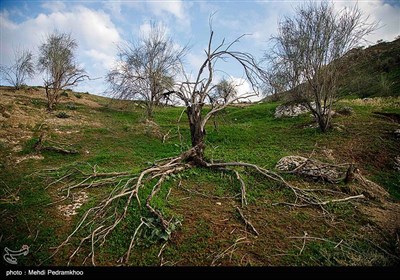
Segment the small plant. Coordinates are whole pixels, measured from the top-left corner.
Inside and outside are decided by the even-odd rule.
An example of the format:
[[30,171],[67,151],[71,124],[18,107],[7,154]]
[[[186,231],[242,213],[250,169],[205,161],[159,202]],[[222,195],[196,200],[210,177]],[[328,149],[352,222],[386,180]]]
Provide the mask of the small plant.
[[354,112],[353,108],[348,106],[346,106],[336,111],[339,115],[344,115],[348,116],[353,114]]
[[83,97],[82,96],[80,93],[74,93],[74,96],[79,99]]
[[43,103],[43,101],[39,99],[32,99],[31,102],[35,107],[38,107],[42,105]]
[[20,87],[21,90],[26,90],[30,87],[29,86],[25,84],[21,84]]
[[71,117],[66,113],[62,111],[62,112],[57,113],[56,116],[56,117],[64,119],[67,118]]
[[60,95],[62,97],[68,97],[68,95],[67,91],[64,90]]
[[76,110],[77,109],[76,105],[72,103],[68,103],[66,106],[67,109],[72,110]]
[[35,147],[39,140],[39,138],[35,137],[30,138],[32,139],[27,140],[24,144],[20,153],[23,155],[26,155],[35,152]]
[[381,74],[380,80],[379,85],[380,83],[381,91],[383,96],[389,96],[391,93],[391,84],[389,80],[386,76],[387,75]]
[[145,226],[142,230],[140,234],[141,239],[137,241],[139,245],[148,246],[157,242],[162,241],[168,241],[171,235],[171,233],[177,229],[177,227],[181,225],[181,221],[175,218],[170,223],[168,228],[166,229],[161,228],[159,224],[161,222],[155,218],[150,217],[142,219],[146,221]]

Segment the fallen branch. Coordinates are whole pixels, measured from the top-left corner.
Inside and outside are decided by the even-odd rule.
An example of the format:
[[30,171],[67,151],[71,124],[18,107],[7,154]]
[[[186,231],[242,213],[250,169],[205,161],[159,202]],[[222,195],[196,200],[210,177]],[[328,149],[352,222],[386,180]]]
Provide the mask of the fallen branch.
[[135,238],[139,230],[145,223],[143,220],[143,218],[141,218],[141,222],[137,228],[136,229],[131,239],[131,241],[128,249],[126,254],[125,263],[128,263],[130,255],[131,249],[133,248],[134,244]]
[[366,197],[362,194],[360,195],[352,196],[341,199],[334,199],[325,201],[320,204],[325,205],[329,203],[337,202],[341,202],[348,201],[352,199],[364,198]]
[[64,154],[79,154],[79,151],[75,150],[68,150],[60,147],[52,146],[42,146],[40,149],[40,151],[50,151],[59,153]]
[[259,236],[259,233],[258,232],[252,224],[252,223],[245,218],[243,213],[239,207],[236,207],[236,209],[239,213],[241,217],[245,223],[245,225],[250,227],[253,232],[258,236]]
[[[45,147],[44,142],[45,134],[42,132],[34,145],[33,144],[33,149],[38,152],[43,151],[51,151],[63,154],[77,154],[79,153],[77,150],[73,149],[67,149],[62,147],[56,146],[52,146],[46,145]],[[54,143],[57,143],[53,141],[51,141]]]
[[338,248],[336,247],[341,246],[348,249],[353,251],[359,254],[361,254],[361,253],[350,246],[345,244],[346,243],[342,240],[341,240],[338,242],[333,241],[328,239],[318,237],[308,236],[308,234],[304,234],[304,236],[292,236],[287,238],[292,239],[297,239],[310,240],[314,240],[327,242],[333,244],[335,244],[335,248]]
[[248,239],[245,237],[241,237],[243,238],[237,238],[239,239],[235,240],[234,244],[230,245],[229,247],[225,249],[221,252],[216,255],[211,263],[211,266],[214,266],[217,261],[223,258],[227,255],[230,254],[232,257],[232,255],[236,250],[238,245],[240,244],[247,243],[251,243],[251,241],[245,239]]

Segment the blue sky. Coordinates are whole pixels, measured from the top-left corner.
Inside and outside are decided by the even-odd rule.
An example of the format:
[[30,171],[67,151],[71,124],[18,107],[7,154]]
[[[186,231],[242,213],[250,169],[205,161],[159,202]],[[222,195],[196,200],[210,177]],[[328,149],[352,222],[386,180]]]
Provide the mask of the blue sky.
[[[38,47],[46,35],[55,29],[71,33],[78,43],[77,60],[85,69],[91,77],[100,79],[85,82],[74,88],[79,91],[88,91],[95,94],[103,94],[106,88],[103,78],[115,61],[117,50],[116,45],[124,40],[135,40],[139,34],[144,33],[148,30],[150,20],[164,25],[177,44],[183,46],[189,43],[191,48],[185,59],[186,70],[194,73],[204,58],[204,49],[208,41],[209,31],[208,21],[210,14],[216,12],[213,21],[216,43],[223,38],[231,40],[245,33],[252,35],[247,36],[236,45],[236,49],[252,53],[255,57],[260,58],[265,50],[268,50],[268,39],[277,32],[277,22],[283,16],[293,15],[293,9],[303,1],[171,1],[67,1],[38,1],[0,0],[0,43],[1,49],[0,64],[9,66],[13,57],[13,48],[18,47],[28,48],[37,54]],[[359,0],[357,1],[334,1],[335,8],[339,10],[347,6],[352,6],[357,2],[360,9],[373,20],[379,20],[381,28],[367,38],[373,44],[379,39],[390,41],[400,34],[400,5],[398,0]],[[234,79],[240,80],[242,76],[240,69],[234,65],[222,64],[217,67],[223,72],[227,73]],[[28,81],[28,84],[37,85],[43,84],[39,73],[33,80]],[[240,92],[246,92],[249,88],[248,83],[243,83]]]

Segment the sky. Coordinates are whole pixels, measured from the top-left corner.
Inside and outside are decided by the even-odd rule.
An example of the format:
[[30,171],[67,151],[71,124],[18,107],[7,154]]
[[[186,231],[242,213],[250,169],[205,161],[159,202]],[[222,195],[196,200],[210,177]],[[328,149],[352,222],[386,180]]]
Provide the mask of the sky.
[[[29,48],[37,56],[39,45],[44,42],[46,35],[56,30],[68,33],[77,41],[76,60],[86,71],[92,79],[80,84],[73,90],[106,96],[107,85],[104,81],[105,75],[114,64],[117,57],[117,45],[126,40],[135,40],[141,35],[149,31],[149,23],[153,21],[164,26],[177,45],[182,46],[189,45],[190,49],[185,58],[185,70],[190,73],[195,73],[204,60],[204,50],[208,42],[209,34],[209,17],[214,13],[212,24],[215,35],[215,45],[225,38],[228,42],[243,34],[248,34],[235,46],[235,50],[249,52],[259,59],[271,47],[269,40],[272,35],[276,35],[279,20],[284,16],[294,15],[294,8],[304,1],[208,1],[204,0],[190,1],[171,0],[173,1],[132,0],[116,1],[75,0],[63,1],[40,1],[0,0],[0,46],[1,50],[0,65],[11,65],[13,58],[13,48]],[[333,0],[334,6],[337,10],[357,5],[365,15],[369,15],[369,21],[379,21],[380,28],[366,38],[369,44],[374,44],[378,40],[391,41],[400,34],[400,0],[395,0]],[[242,79],[243,73],[237,65],[226,63],[217,65],[219,78],[226,77],[240,82],[239,92],[243,94],[251,90],[249,84]],[[26,82],[30,85],[43,85],[43,80],[40,73]],[[0,84],[7,84],[2,79]]]

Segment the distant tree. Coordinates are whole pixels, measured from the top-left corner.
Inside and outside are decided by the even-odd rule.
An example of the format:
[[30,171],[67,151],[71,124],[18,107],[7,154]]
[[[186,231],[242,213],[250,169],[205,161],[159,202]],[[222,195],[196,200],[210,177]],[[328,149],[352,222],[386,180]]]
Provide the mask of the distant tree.
[[316,3],[310,2],[296,9],[296,15],[292,18],[286,17],[280,21],[278,35],[272,39],[275,43],[272,54],[268,54],[272,59],[272,68],[279,68],[290,88],[297,96],[307,103],[312,113],[318,122],[321,131],[325,132],[330,127],[332,103],[336,97],[337,81],[342,65],[336,61],[354,47],[358,45],[364,36],[375,30],[377,25],[367,23],[368,18],[364,18],[360,10],[355,6],[351,9],[345,9],[335,13],[332,3],[326,2]]
[[17,48],[14,51],[14,64],[8,67],[6,66],[1,66],[0,69],[3,79],[15,87],[15,89],[20,89],[22,85],[24,85],[27,78],[33,78],[35,73],[32,53],[30,50]]
[[77,63],[75,61],[75,56],[74,52],[77,47],[76,41],[72,38],[70,34],[55,32],[48,35],[45,42],[40,46],[39,51],[40,52],[39,56],[38,67],[41,72],[45,72],[44,85],[46,92],[48,110],[52,111],[59,102],[60,95],[63,89],[77,85],[80,82],[89,77],[83,69],[78,67]]
[[[213,104],[225,104],[229,102],[229,101],[233,99],[237,99],[238,95],[237,86],[233,81],[230,81],[225,78],[223,78],[220,82],[215,85],[214,84],[213,90],[211,90],[209,95],[210,103]],[[214,128],[216,131],[217,127],[217,121],[216,117],[218,113],[217,113],[213,115],[213,120]]]
[[181,48],[176,46],[171,37],[167,36],[166,29],[162,26],[152,22],[149,34],[143,36],[135,42],[130,42],[119,45],[119,58],[117,64],[108,74],[106,79],[110,87],[111,94],[116,98],[121,99],[136,99],[143,100],[146,107],[147,117],[152,119],[155,106],[159,105],[162,99],[168,98],[170,94],[174,89],[174,76],[178,74],[181,68],[181,63],[186,51],[185,47]]
[[228,80],[224,78],[215,86],[214,91],[210,93],[210,101],[213,102],[227,103],[228,102],[232,99],[237,98],[237,93],[238,95],[237,89],[237,85],[232,81],[228,81]]

